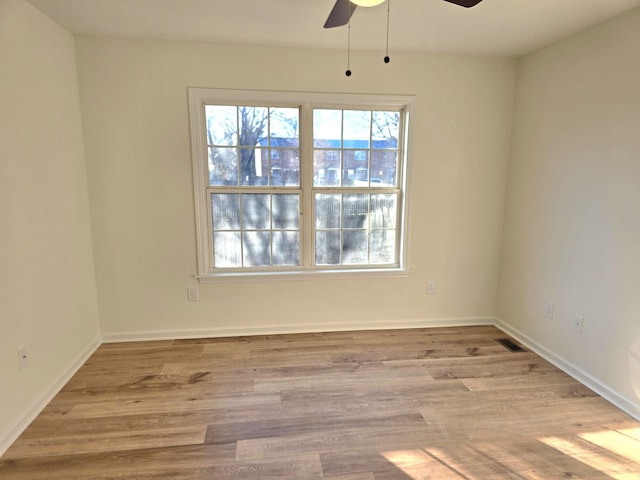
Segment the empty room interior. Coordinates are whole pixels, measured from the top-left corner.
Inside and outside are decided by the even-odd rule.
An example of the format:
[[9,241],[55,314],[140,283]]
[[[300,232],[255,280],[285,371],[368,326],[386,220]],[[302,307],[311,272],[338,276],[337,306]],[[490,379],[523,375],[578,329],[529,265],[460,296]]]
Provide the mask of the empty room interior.
[[[535,478],[640,479],[640,0],[485,0],[467,7],[454,0],[387,0],[374,6],[331,0],[0,0],[0,479],[153,478],[324,478],[337,480]],[[263,115],[251,138],[247,113]],[[347,18],[330,17],[333,7],[347,9]]]

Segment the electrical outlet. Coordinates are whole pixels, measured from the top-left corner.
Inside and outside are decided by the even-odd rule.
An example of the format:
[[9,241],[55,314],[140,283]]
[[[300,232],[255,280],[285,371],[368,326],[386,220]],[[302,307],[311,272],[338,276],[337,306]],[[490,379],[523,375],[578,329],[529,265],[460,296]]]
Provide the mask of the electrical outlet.
[[548,302],[547,301],[545,308],[545,317],[548,319],[553,319],[554,315],[555,306],[554,303]]
[[199,291],[197,286],[191,286],[187,288],[187,297],[188,301],[193,302],[197,302],[199,299]]
[[29,357],[27,347],[21,347],[19,348],[18,349],[18,361],[19,369],[21,370],[25,368],[28,364]]
[[582,334],[583,332],[584,321],[584,317],[577,315],[574,318],[572,326],[572,330],[578,334]]
[[436,292],[436,282],[433,280],[428,280],[427,283],[427,294],[435,294]]

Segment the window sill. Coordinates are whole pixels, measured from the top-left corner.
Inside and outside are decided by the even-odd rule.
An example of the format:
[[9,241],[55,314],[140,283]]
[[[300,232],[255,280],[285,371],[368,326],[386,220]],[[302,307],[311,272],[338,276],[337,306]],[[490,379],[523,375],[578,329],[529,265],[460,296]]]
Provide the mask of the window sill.
[[282,271],[274,272],[241,272],[219,273],[194,277],[201,283],[230,283],[253,282],[260,282],[312,280],[367,279],[402,277],[408,277],[410,273],[410,269],[396,268],[389,269],[329,270]]

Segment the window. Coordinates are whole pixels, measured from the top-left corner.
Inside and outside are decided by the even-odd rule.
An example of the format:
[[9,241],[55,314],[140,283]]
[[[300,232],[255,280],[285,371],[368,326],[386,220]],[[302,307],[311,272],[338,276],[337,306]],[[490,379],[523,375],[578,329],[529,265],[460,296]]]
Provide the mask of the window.
[[269,273],[312,273],[368,271],[401,271],[404,267],[404,230],[406,134],[410,97],[390,97],[189,89],[198,248],[199,277],[262,275]]

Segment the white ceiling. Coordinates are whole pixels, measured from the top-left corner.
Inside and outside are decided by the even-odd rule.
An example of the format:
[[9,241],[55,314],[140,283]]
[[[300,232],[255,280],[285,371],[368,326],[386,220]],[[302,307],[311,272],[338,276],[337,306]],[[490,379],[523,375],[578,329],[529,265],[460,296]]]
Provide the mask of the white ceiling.
[[[347,48],[347,27],[325,30],[322,26],[335,0],[28,0],[35,6],[72,32],[82,34],[265,45],[323,48]],[[467,9],[439,0],[391,0],[390,33],[390,51],[410,51],[500,55],[520,55],[624,12],[640,5],[640,0],[485,0],[475,7]],[[352,19],[351,45],[353,49],[384,50],[386,38],[386,4],[371,8],[358,8]]]

